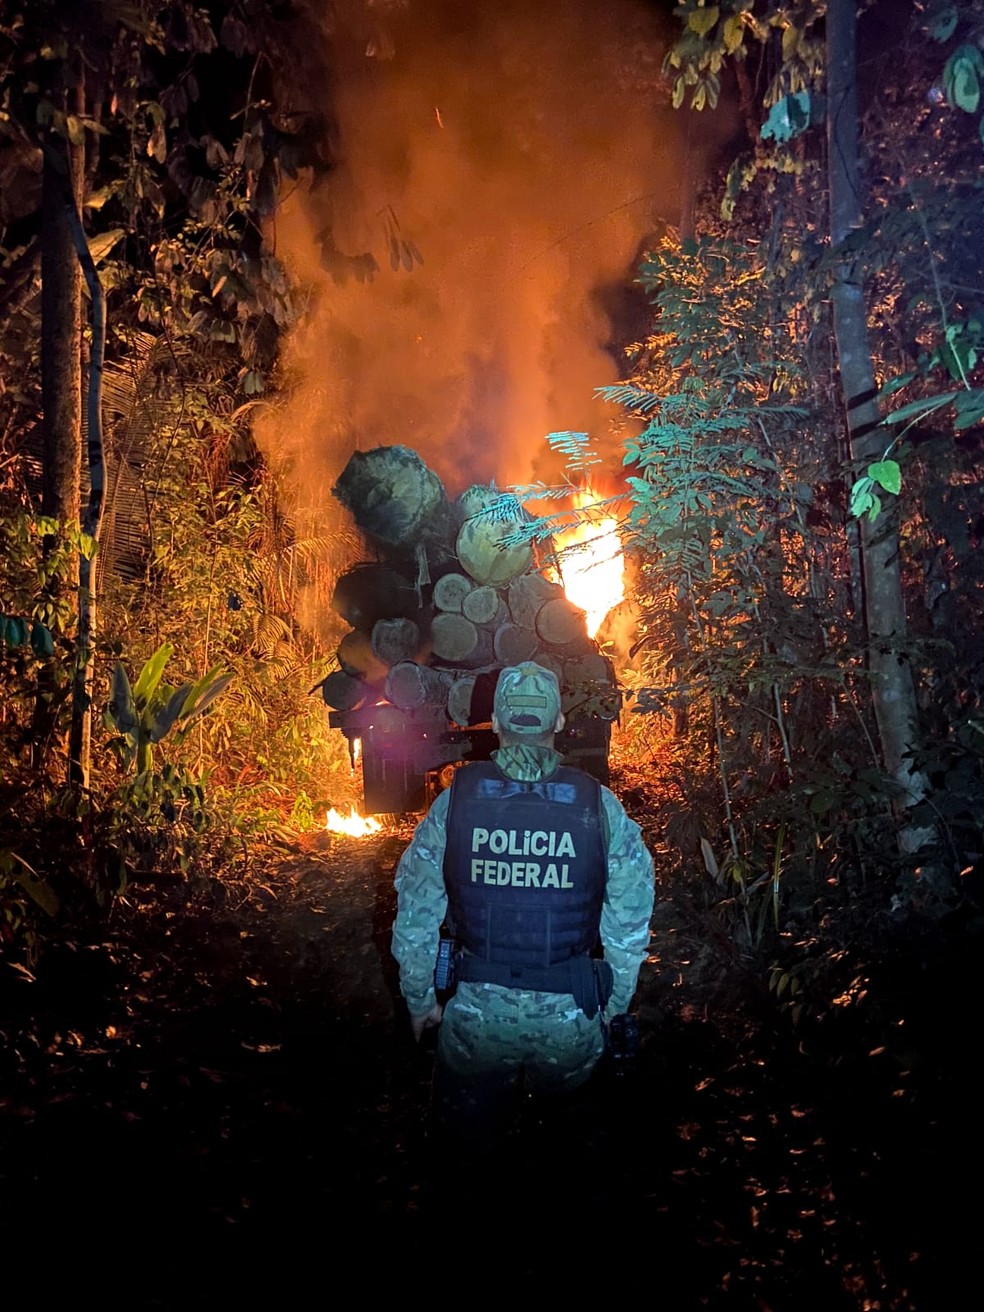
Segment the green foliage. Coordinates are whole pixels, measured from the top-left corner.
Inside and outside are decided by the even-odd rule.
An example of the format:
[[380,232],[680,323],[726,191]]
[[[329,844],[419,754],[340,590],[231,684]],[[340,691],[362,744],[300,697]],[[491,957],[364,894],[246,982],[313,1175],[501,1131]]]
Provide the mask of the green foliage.
[[785,142],[801,134],[811,125],[811,97],[809,91],[798,91],[787,95],[773,105],[761,129],[761,134],[764,139],[771,138],[778,142]]
[[173,874],[189,874],[201,852],[203,841],[216,820],[208,807],[204,782],[183,766],[169,763],[159,771],[145,769],[115,791],[108,813],[110,820],[104,845],[107,856],[115,853],[115,870],[112,857],[106,861],[108,893],[121,893],[131,881],[163,870]]
[[174,730],[174,737],[180,738],[194,719],[205,712],[235,676],[216,665],[196,682],[188,682],[175,689],[162,683],[163,670],[174,649],[165,642],[147,660],[132,688],[124,666],[118,662],[114,671],[108,716],[125,743],[127,757],[135,766],[138,777],[147,775],[151,769],[152,746],[159,743]]
[[881,510],[881,499],[875,490],[876,486],[897,496],[901,490],[901,469],[895,460],[882,460],[868,466],[867,475],[856,481],[851,490],[850,499],[850,513],[857,518],[867,514],[872,521],[876,520]]
[[673,77],[671,102],[676,109],[682,105],[689,89],[692,109],[715,108],[721,87],[721,73],[729,59],[745,61],[756,47],[766,50],[777,70],[764,95],[765,105],[775,105],[788,95],[795,95],[810,88],[822,66],[823,36],[817,25],[824,8],[804,0],[790,0],[778,4],[771,0],[729,0],[721,5],[705,4],[700,0],[680,0],[674,15],[683,25],[683,33],[668,51],[664,61],[664,72]]
[[0,949],[16,951],[31,962],[37,942],[36,915],[39,911],[49,918],[58,913],[59,899],[50,884],[40,875],[11,847],[0,847]]

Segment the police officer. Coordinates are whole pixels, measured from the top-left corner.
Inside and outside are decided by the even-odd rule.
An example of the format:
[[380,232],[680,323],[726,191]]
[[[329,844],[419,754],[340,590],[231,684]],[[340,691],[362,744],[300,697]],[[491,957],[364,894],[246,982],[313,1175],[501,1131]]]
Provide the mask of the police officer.
[[[391,940],[415,1039],[439,1024],[433,1100],[440,1124],[474,1140],[506,1126],[522,1081],[532,1094],[565,1094],[586,1082],[604,1050],[604,1023],[628,1009],[647,950],[654,897],[653,864],[639,831],[613,794],[587,773],[563,765],[553,737],[564,725],[557,677],[551,671],[531,662],[502,670],[496,686],[492,724],[501,744],[490,761],[464,765],[419,824],[395,872],[399,906]],[[447,920],[457,943],[457,990],[441,1011],[433,983],[440,928]]]

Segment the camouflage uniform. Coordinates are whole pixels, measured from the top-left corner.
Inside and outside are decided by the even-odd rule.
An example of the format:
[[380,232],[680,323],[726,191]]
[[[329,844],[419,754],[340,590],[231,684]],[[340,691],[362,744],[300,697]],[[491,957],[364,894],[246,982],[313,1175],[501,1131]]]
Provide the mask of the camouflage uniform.
[[[437,1087],[458,1084],[458,1094],[468,1086],[498,1096],[523,1073],[531,1091],[557,1093],[575,1089],[587,1079],[604,1050],[604,1034],[599,1016],[589,1020],[571,995],[515,989],[489,983],[461,982],[445,1008],[437,1042]],[[448,907],[443,875],[449,792],[443,792],[420,823],[397,868],[398,912],[391,945],[400,969],[400,985],[412,1017],[423,1016],[435,1006],[434,969],[440,928]],[[635,990],[640,966],[646,955],[654,900],[653,862],[639,831],[610,790],[602,786],[603,826],[607,840],[607,884],[600,922],[600,938],[614,977],[613,991],[604,1012],[605,1021],[627,1009]],[[501,747],[492,759],[508,778],[527,781],[549,777],[562,762],[553,747],[513,744]]]

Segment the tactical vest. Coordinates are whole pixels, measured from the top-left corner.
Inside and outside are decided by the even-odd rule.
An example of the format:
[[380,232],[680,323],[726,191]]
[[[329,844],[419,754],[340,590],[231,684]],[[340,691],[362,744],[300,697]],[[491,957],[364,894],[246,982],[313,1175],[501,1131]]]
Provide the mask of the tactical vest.
[[562,767],[543,781],[510,780],[491,762],[476,762],[457,771],[451,788],[444,869],[450,920],[462,952],[459,978],[484,980],[525,988],[582,993],[569,985],[575,962],[591,971],[590,954],[597,944],[607,871],[599,781],[576,769]]

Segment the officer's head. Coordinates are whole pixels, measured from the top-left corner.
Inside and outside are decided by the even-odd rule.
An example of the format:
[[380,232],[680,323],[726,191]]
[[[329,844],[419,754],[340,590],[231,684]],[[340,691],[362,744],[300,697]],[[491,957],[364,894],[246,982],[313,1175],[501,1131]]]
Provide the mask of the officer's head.
[[554,734],[564,726],[558,679],[553,672],[533,662],[525,662],[517,666],[504,668],[500,673],[495,690],[492,726],[503,743],[516,743],[552,745]]

